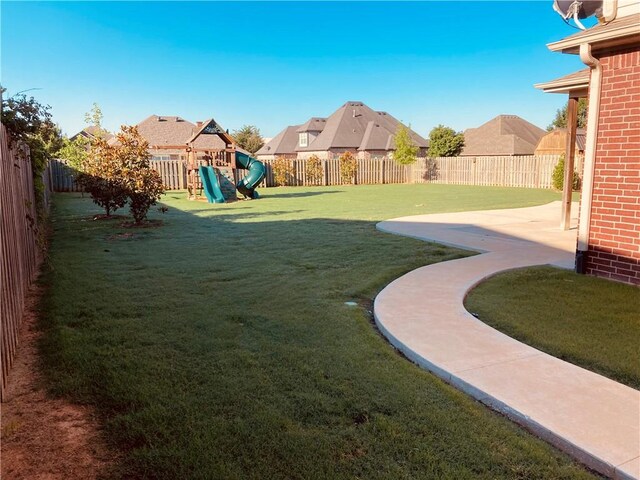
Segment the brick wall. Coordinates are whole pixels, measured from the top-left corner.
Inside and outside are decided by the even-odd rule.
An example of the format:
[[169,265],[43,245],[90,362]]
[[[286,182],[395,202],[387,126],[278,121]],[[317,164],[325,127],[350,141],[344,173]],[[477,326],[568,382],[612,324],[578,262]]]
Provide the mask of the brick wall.
[[601,103],[596,154],[593,199],[588,253],[586,263],[586,273],[640,285],[640,46],[631,49],[601,54],[600,59],[603,70],[603,77]]

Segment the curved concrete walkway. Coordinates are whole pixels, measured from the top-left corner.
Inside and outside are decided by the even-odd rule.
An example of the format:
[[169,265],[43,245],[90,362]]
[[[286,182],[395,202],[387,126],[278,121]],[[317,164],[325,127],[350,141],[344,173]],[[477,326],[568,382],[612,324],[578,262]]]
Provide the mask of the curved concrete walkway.
[[475,398],[510,417],[595,470],[614,478],[636,479],[640,478],[640,392],[611,380],[551,356],[506,336],[470,315],[462,306],[466,293],[481,280],[501,271],[521,267],[546,264],[572,268],[576,239],[576,230],[563,231],[559,229],[560,201],[543,206],[518,209],[412,216],[382,222],[377,225],[378,230],[483,252],[479,255],[423,267],[404,275],[387,286],[375,299],[374,310],[376,323],[389,341],[412,360]]

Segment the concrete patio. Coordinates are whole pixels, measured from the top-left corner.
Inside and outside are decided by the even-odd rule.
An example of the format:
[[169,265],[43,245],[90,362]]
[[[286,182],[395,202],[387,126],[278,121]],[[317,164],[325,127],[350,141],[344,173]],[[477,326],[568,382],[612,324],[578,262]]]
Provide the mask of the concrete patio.
[[419,268],[392,282],[376,298],[374,308],[376,323],[390,342],[412,360],[480,401],[501,412],[595,470],[612,478],[640,479],[640,392],[582,368],[558,359],[508,337],[475,318],[463,308],[465,294],[480,281],[500,271],[535,265],[549,264],[565,268],[573,268],[576,230],[562,231],[559,227],[560,201],[543,206],[517,209],[411,216],[380,222],[376,227],[382,231],[482,252],[480,255]]

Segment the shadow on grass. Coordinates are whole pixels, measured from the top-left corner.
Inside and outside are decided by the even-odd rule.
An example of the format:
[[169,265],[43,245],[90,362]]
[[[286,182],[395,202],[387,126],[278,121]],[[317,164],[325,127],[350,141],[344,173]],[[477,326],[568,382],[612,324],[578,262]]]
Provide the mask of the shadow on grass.
[[[308,191],[301,192],[279,193],[277,191],[277,186],[276,188],[264,189],[259,190],[260,198],[298,198],[319,196],[329,194],[335,194],[344,193],[343,191],[335,190]],[[274,193],[270,193],[273,189]]]
[[163,228],[149,230],[142,241],[117,240],[125,231],[112,224],[86,225],[78,221],[93,208],[89,200],[57,196],[54,208],[56,231],[50,254],[51,267],[43,279],[49,286],[44,305],[43,366],[52,391],[95,406],[101,416],[108,441],[123,452],[123,460],[111,477],[137,478],[449,478],[507,478],[589,478],[588,474],[561,454],[400,357],[372,328],[368,311],[344,303],[356,299],[365,307],[384,285],[418,266],[465,256],[468,252],[376,231],[374,222],[328,218],[278,219],[284,211],[269,212],[258,202],[248,205],[254,212],[212,209],[195,215],[178,209],[186,204],[168,201]]

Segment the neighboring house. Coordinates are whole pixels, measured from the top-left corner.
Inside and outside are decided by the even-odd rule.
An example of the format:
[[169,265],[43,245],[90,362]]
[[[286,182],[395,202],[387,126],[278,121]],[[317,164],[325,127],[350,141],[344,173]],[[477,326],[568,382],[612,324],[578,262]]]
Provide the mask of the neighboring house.
[[95,126],[88,126],[68,139],[72,141],[79,137],[83,137],[90,141],[97,137],[98,132],[102,132],[102,135],[105,140],[108,141],[113,137],[113,135]]
[[547,132],[516,115],[500,115],[476,128],[471,128],[464,131],[464,138],[465,144],[460,156],[500,156],[533,155],[539,141]]
[[568,94],[570,108],[582,96],[588,96],[587,126],[576,254],[576,271],[609,278],[640,286],[640,0],[618,0],[607,7],[599,24],[547,46],[553,51],[577,55],[589,68],[587,82],[577,71],[572,82],[570,76],[535,86],[547,92]]
[[[149,151],[152,156],[152,160],[186,160],[186,144],[201,126],[203,122],[192,123],[178,116],[164,116],[152,115],[137,124],[138,132],[148,141],[150,146]],[[201,135],[194,140],[193,148],[200,150],[225,151],[226,143],[217,135]]]
[[[565,154],[568,133],[568,129],[556,128],[545,135],[541,138],[536,147],[534,153],[536,155],[558,155]],[[586,130],[584,129],[578,129],[577,131],[575,143],[575,150],[576,154],[583,155],[585,150]]]
[[[388,113],[375,111],[361,102],[348,101],[327,118],[313,117],[303,124],[287,127],[256,152],[256,158],[266,160],[278,157],[305,159],[314,154],[323,159],[332,158],[345,152],[349,151],[362,158],[387,156],[395,147],[393,139],[397,131],[400,122]],[[410,129],[410,134],[414,142],[420,149],[419,154],[425,155],[428,145],[428,141]]]

